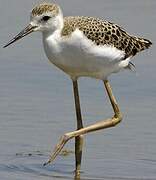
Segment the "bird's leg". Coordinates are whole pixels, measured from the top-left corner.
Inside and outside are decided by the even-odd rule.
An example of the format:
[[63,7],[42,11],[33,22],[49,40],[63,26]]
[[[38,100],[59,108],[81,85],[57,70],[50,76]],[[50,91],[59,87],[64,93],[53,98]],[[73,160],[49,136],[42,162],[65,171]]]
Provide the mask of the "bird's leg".
[[[80,175],[81,162],[82,156],[83,140],[83,135],[82,135],[75,137],[75,168],[76,166],[75,171],[75,177],[79,177]],[[81,112],[80,101],[79,97],[78,84],[77,80],[73,81],[72,80],[73,84],[73,90],[74,94],[75,106],[76,113],[77,123],[77,130],[81,129],[82,127],[83,129],[83,125]]]
[[111,87],[107,79],[106,81],[105,79],[104,83],[105,87],[111,103],[114,111],[114,115],[113,117],[109,119],[103,120],[94,124],[78,130],[64,134],[61,138],[59,142],[56,146],[48,162],[44,164],[46,165],[52,162],[56,157],[67,142],[69,140],[75,137],[82,135],[99,130],[113,127],[120,123],[122,119],[122,115],[120,111],[119,107],[113,94],[112,91]]

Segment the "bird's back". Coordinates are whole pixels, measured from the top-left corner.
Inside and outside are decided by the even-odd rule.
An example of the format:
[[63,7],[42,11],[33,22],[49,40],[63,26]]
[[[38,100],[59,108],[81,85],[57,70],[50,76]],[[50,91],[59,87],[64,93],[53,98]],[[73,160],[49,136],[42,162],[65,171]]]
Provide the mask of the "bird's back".
[[65,17],[64,20],[64,27],[62,31],[62,36],[69,36],[76,29],[77,29],[81,30],[88,39],[92,40],[95,44],[99,46],[108,45],[114,47],[118,48],[117,49],[125,52],[125,56],[124,59],[131,57],[137,54],[137,53],[150,47],[152,44],[149,40],[130,35],[122,28],[116,24],[100,19],[91,17],[90,17],[77,16],[73,17]]

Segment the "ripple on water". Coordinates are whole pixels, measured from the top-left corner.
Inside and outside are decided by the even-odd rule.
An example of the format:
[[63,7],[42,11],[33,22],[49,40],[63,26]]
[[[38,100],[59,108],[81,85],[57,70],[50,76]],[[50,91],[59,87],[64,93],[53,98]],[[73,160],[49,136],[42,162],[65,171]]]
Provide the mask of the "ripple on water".
[[[52,179],[55,180],[59,179],[68,180],[73,179],[74,175],[73,168],[74,170],[74,165],[72,164],[61,163],[62,158],[64,158],[64,156],[60,156],[59,163],[54,163],[54,165],[45,166],[47,167],[42,166],[41,162],[47,158],[47,152],[35,151],[31,151],[33,152],[23,153],[25,152],[17,153],[14,155],[17,159],[14,159],[12,163],[0,164],[0,172],[8,172],[9,174],[13,174],[16,176],[22,175],[23,176],[22,180],[28,179],[27,178],[28,173],[30,178],[31,176],[33,180],[39,180],[43,178],[45,179],[43,180],[48,180]],[[95,178],[94,174],[88,174],[82,171],[81,176],[82,176],[81,180],[147,180],[147,178],[136,177],[116,176],[118,177],[112,176],[96,176]],[[148,159],[140,159],[139,161],[151,162],[155,164],[156,164],[156,160]],[[148,180],[155,180],[155,178],[148,178]],[[39,162],[34,164],[34,160]],[[18,179],[19,178],[15,179],[18,180]]]

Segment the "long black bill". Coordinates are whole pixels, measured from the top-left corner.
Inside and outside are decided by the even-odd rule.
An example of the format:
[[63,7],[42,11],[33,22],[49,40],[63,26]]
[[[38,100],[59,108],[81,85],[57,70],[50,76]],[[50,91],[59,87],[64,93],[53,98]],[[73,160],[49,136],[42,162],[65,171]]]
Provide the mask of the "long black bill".
[[12,44],[18,40],[31,33],[35,30],[36,26],[32,26],[30,23],[28,26],[17,35],[6,44],[3,48],[5,48]]

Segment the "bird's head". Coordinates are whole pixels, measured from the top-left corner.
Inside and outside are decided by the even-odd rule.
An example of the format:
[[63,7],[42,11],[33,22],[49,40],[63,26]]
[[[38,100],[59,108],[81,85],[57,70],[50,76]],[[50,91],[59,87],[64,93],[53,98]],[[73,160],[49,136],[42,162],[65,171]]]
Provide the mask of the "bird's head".
[[4,47],[4,48],[10,45],[16,41],[33,32],[39,31],[45,33],[43,32],[48,32],[52,33],[56,30],[61,29],[63,26],[63,18],[61,10],[59,6],[55,4],[51,3],[42,3],[33,8],[31,12],[30,18],[30,22],[26,28],[24,29],[17,35],[7,43]]

